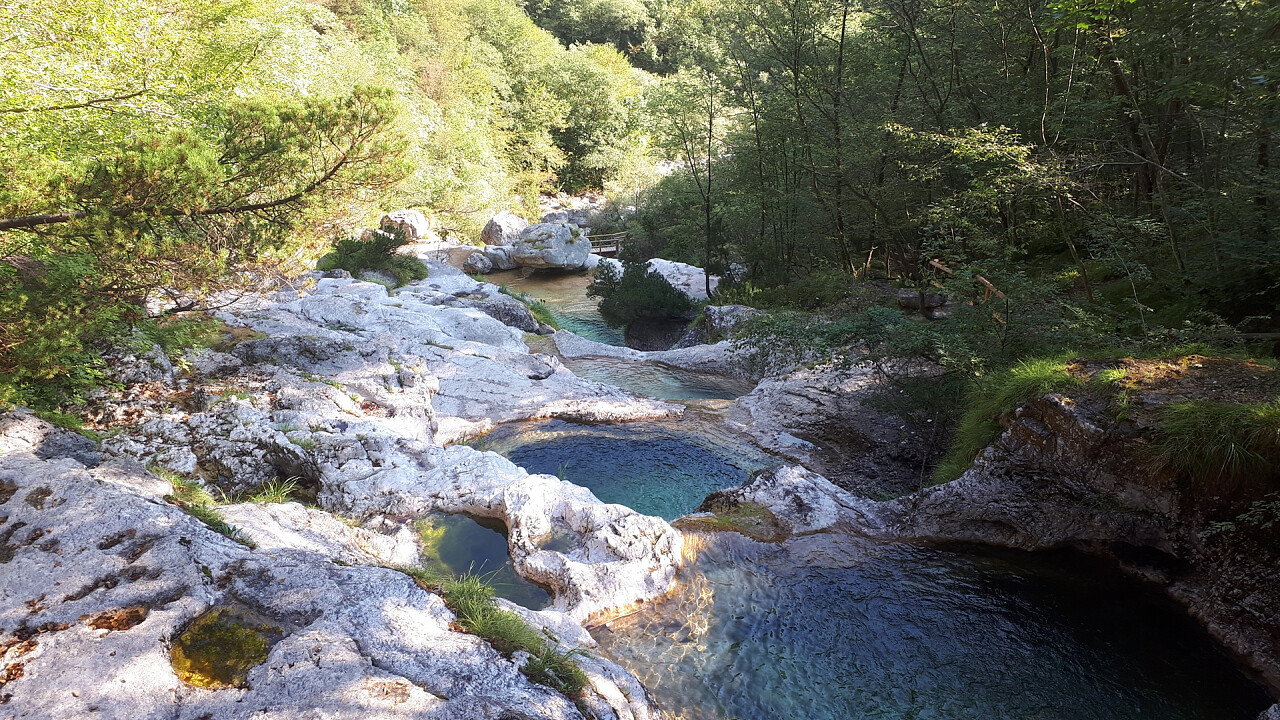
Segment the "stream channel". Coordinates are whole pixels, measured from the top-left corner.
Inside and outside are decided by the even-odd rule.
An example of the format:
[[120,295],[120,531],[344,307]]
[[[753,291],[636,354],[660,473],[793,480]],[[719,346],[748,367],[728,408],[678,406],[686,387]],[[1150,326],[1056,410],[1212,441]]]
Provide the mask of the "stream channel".
[[[731,532],[686,534],[697,549],[670,598],[592,629],[603,653],[637,675],[671,717],[692,720],[991,720],[1251,720],[1271,703],[1265,694],[1236,670],[1203,630],[1161,594],[1096,560],[1073,553],[1028,553],[867,541],[830,533],[762,544]],[[673,421],[588,426],[556,421],[505,426],[476,442],[535,472],[555,474],[591,489],[599,498],[670,520],[690,512],[713,490],[735,485],[774,460],[718,425],[717,418],[729,401],[751,389],[737,380],[606,358],[565,359],[564,363],[581,375],[652,397],[686,402],[691,412]],[[439,551],[433,560],[454,571],[492,572],[500,594],[533,609],[546,605],[547,595],[512,572],[500,530],[465,518],[442,516],[432,521]],[[622,334],[605,323],[584,293],[587,275],[527,276],[504,273],[489,278],[546,303],[562,327],[598,341],[622,345]]]

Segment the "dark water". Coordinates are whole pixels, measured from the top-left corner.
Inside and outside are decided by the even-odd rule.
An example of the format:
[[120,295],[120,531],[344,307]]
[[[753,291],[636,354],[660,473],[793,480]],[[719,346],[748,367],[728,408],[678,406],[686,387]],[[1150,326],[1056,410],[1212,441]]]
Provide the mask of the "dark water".
[[476,519],[460,514],[431,513],[415,525],[423,546],[421,562],[425,567],[454,576],[470,574],[482,576],[495,590],[497,595],[530,609],[542,609],[550,603],[550,596],[544,589],[526,580],[515,572],[510,559],[505,526],[500,520]]
[[710,492],[744,483],[750,472],[770,464],[766,455],[691,423],[630,423],[615,426],[581,425],[560,421],[505,427],[474,443],[477,448],[496,451],[530,472],[558,475],[571,482],[589,488],[602,502],[623,504],[643,514],[656,515],[669,520],[692,512]]
[[594,631],[606,654],[637,674],[665,709],[686,720],[841,720],[868,718],[902,720],[1252,720],[1269,701],[1216,653],[1201,629],[1147,589],[1077,556],[988,556],[903,545],[849,548],[850,541],[820,536],[790,541],[786,549],[733,539],[734,547],[711,549],[683,573],[681,587],[669,601]]
[[561,328],[595,341],[616,346],[625,346],[623,329],[610,326],[598,312],[598,299],[586,297],[585,290],[592,280],[590,273],[574,273],[530,272],[525,269],[494,273],[485,278],[487,282],[511,288],[545,304]]

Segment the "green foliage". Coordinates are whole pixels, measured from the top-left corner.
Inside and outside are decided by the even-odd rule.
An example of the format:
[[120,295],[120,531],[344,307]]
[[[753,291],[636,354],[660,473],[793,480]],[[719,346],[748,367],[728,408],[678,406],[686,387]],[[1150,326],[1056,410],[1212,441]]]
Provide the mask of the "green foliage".
[[625,324],[638,319],[665,319],[681,317],[693,308],[693,304],[686,295],[673,287],[658,273],[650,270],[644,262],[624,262],[624,269],[620,274],[612,263],[603,263],[597,268],[593,281],[588,287],[586,293],[590,297],[600,297],[599,311],[604,318],[614,324]]
[[956,427],[949,452],[935,469],[933,477],[936,482],[946,482],[957,478],[967,470],[975,457],[998,437],[1003,428],[1001,422],[1020,405],[1049,393],[1067,390],[1080,386],[1081,381],[1067,372],[1068,357],[1023,360],[1009,370],[998,373],[974,387],[965,399],[964,412]]
[[427,266],[416,258],[397,253],[397,249],[409,243],[399,227],[389,231],[377,230],[368,241],[357,237],[338,240],[334,245],[334,250],[317,262],[317,270],[345,269],[354,275],[362,271],[369,270],[388,274],[395,279],[397,287],[428,276]]
[[1197,487],[1215,489],[1234,489],[1241,483],[1267,479],[1274,481],[1280,468],[1280,401],[1260,403],[1231,403],[1199,401],[1169,405],[1161,411],[1159,426],[1151,447],[1155,459],[1162,465],[1189,479]]

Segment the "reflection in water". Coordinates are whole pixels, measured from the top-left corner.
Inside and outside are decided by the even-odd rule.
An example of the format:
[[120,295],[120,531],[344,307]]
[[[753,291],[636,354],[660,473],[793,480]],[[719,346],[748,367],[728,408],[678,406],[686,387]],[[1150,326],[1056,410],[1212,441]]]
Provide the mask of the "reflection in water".
[[602,502],[623,504],[643,514],[656,515],[669,520],[692,512],[710,492],[744,483],[750,472],[768,465],[768,457],[727,433],[717,433],[692,417],[685,421],[634,423],[619,426],[579,425],[562,421],[506,426],[475,442],[476,448],[498,452],[530,472],[558,475],[571,482],[589,488]]
[[904,545],[853,545],[851,539],[823,536],[795,539],[780,547],[756,543],[723,532],[681,577],[681,585],[672,599],[594,631],[605,653],[638,675],[665,708],[683,720],[843,720],[853,718],[975,720],[1014,718],[1021,720],[1239,720],[1252,719],[1268,701],[1214,651],[1202,631],[1158,597],[1122,577],[1075,556],[985,556]]
[[622,327],[611,327],[598,312],[598,299],[586,297],[585,290],[592,280],[590,273],[531,272],[524,269],[490,274],[485,281],[510,288],[542,302],[547,306],[561,328],[595,341],[617,346],[625,346]]
[[510,559],[505,526],[501,521],[490,519],[477,519],[461,514],[430,513],[415,524],[422,546],[421,564],[425,567],[451,576],[478,575],[494,588],[497,595],[530,609],[542,609],[550,603],[550,596],[544,589],[529,582],[515,572]]

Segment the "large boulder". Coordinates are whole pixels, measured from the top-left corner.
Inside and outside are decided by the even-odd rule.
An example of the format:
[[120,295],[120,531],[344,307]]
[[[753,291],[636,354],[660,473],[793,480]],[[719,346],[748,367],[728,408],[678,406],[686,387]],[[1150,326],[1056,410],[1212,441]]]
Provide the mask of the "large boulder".
[[431,233],[429,221],[420,210],[406,209],[392,212],[383,216],[380,221],[380,228],[387,231],[398,229],[402,231],[405,237],[409,242],[414,243],[430,239]]
[[484,252],[477,251],[472,253],[462,262],[462,268],[465,272],[475,274],[486,274],[494,270],[494,265]]
[[521,232],[529,226],[528,222],[522,218],[508,211],[502,211],[489,220],[482,230],[481,239],[484,244],[498,246],[509,246],[515,244],[518,240]]
[[494,270],[503,271],[508,270],[512,270],[518,267],[512,256],[513,252],[513,247],[509,246],[491,245],[486,245],[483,250],[484,255],[490,262]]
[[589,240],[576,225],[564,223],[541,223],[531,226],[522,231],[511,256],[519,266],[537,269],[580,269],[586,266],[591,248]]
[[[653,271],[663,276],[671,285],[694,301],[708,300],[706,277],[705,271],[701,268],[687,264],[658,258],[654,258],[648,261],[648,267]],[[710,280],[710,289],[713,294],[719,283],[719,278],[713,275]]]

